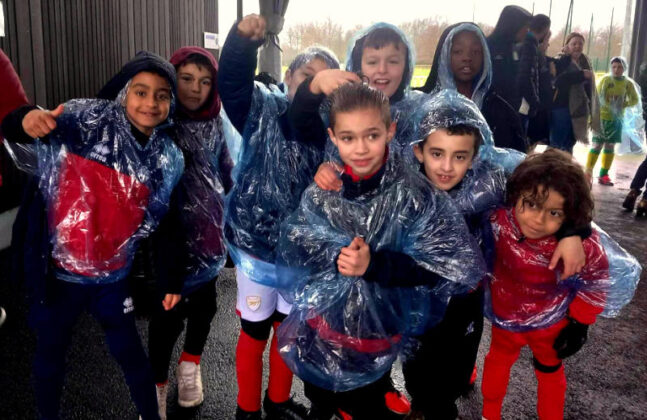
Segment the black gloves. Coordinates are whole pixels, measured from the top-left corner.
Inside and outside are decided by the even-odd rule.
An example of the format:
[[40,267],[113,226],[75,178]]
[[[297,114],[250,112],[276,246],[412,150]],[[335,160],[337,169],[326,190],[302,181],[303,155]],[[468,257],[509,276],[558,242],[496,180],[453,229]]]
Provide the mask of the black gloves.
[[571,356],[581,349],[587,339],[588,325],[580,323],[573,319],[569,319],[570,323],[562,329],[554,342],[553,347],[557,352],[557,356],[562,359]]

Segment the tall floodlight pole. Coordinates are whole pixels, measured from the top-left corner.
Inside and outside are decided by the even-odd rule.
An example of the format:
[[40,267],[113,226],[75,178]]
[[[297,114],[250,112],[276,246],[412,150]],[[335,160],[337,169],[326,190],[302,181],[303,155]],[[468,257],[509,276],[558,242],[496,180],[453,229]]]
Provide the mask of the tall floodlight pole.
[[608,63],[610,58],[610,54],[611,42],[613,28],[614,10],[614,8],[612,8],[611,20],[609,30],[609,34],[607,44],[607,52],[606,63]]
[[594,16],[592,12],[591,17],[590,26],[587,45],[587,50],[586,55],[589,56],[590,48],[590,47],[593,42],[593,24]]
[[625,14],[622,42],[621,47],[621,51],[620,55],[627,58],[630,54],[631,43],[632,27],[632,8],[633,4],[632,0],[627,0]]
[[552,0],[550,0],[549,7],[549,15],[548,15],[550,19],[552,12]]
[[574,0],[571,0],[569,6],[567,17],[567,21],[566,22],[564,35],[562,44],[564,44],[565,43],[567,34],[570,32],[570,23],[572,18],[573,8],[573,4]]

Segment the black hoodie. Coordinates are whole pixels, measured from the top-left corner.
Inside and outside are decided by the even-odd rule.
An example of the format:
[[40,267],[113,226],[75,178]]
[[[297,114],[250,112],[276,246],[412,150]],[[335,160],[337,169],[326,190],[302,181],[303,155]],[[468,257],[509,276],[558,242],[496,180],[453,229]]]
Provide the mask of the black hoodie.
[[488,38],[488,44],[492,58],[493,78],[492,89],[501,96],[517,111],[521,103],[521,99],[514,83],[517,75],[519,63],[519,56],[514,50],[514,46],[516,42],[515,38],[518,31],[523,27],[529,24],[532,16],[528,11],[518,6],[506,6],[502,11],[496,26],[492,33]]

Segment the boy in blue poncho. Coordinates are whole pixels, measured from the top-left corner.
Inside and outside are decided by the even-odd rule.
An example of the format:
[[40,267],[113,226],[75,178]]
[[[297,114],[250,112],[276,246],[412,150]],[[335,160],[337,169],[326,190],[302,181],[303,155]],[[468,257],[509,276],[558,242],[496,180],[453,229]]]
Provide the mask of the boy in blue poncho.
[[[471,231],[481,246],[485,255],[491,256],[491,247],[486,243],[483,233],[483,226],[490,212],[504,203],[506,177],[502,168],[485,160],[493,147],[492,136],[485,120],[473,102],[456,91],[445,90],[439,92],[423,105],[416,118],[419,119],[418,135],[422,140],[414,146],[414,153],[421,165],[421,170],[436,187],[448,193],[464,217]],[[455,400],[475,378],[475,363],[483,326],[483,290],[479,288],[474,292],[452,296],[442,323],[424,333],[418,351],[404,363],[403,368],[407,388],[412,396],[413,409],[426,417],[439,418],[457,418]],[[551,269],[555,268],[560,257],[564,261],[563,277],[569,276],[580,269],[584,262],[580,238],[574,237],[562,240],[551,261]],[[560,232],[560,239],[575,233],[587,236],[590,228],[575,229],[571,227]]]
[[[152,374],[135,325],[133,303],[124,280],[130,270],[137,242],[151,233],[167,210],[171,193],[183,170],[183,156],[164,129],[170,122],[169,116],[173,111],[175,91],[175,71],[169,63],[154,54],[143,52],[133,58],[100,92],[99,97],[115,99],[85,99],[71,100],[51,111],[22,107],[10,114],[3,123],[3,132],[9,141],[35,143],[38,160],[37,174],[41,199],[31,202],[32,206],[46,207],[47,229],[27,231],[36,234],[25,241],[25,246],[38,246],[46,235],[46,260],[24,261],[39,268],[25,267],[27,285],[38,289],[30,293],[37,298],[31,305],[30,322],[37,334],[34,368],[36,400],[42,418],[57,418],[65,368],[65,355],[76,319],[84,309],[91,313],[103,327],[109,349],[122,368],[134,402],[143,419],[159,419]],[[179,301],[180,284],[169,284],[164,293],[163,306],[168,310]],[[40,220],[30,220],[35,226]]]
[[[276,289],[277,279],[274,266],[276,245],[280,224],[297,206],[302,192],[311,181],[317,167],[323,159],[323,143],[298,141],[287,116],[295,92],[303,79],[324,69],[339,67],[338,61],[330,51],[322,48],[310,48],[295,58],[286,72],[284,84],[267,86],[254,81],[257,49],[263,42],[265,31],[265,19],[251,14],[232,27],[222,50],[218,82],[223,105],[234,126],[242,134],[242,145],[234,175],[234,187],[227,197],[225,234],[230,254],[237,267],[238,298],[236,307],[241,319],[241,330],[236,352],[236,362],[238,386],[237,418],[260,419],[263,354],[272,327],[276,328],[289,311],[289,306],[278,294]],[[292,374],[278,354],[276,340],[272,339],[270,350],[270,368],[268,389],[262,405],[269,418],[298,418],[305,415],[305,409],[290,398]]]
[[466,290],[475,285],[484,273],[480,254],[471,240],[462,218],[445,195],[432,188],[422,176],[389,152],[387,145],[396,131],[395,123],[391,123],[387,97],[379,91],[360,84],[345,84],[330,95],[330,126],[328,132],[345,164],[341,192],[320,190],[315,184],[305,191],[299,208],[283,225],[277,259],[291,281],[289,297],[293,300],[292,311],[279,330],[279,343],[282,355],[290,367],[304,380],[306,395],[312,402],[311,418],[323,419],[340,410],[356,419],[395,417],[385,397],[391,386],[389,376],[391,367],[408,335],[435,323],[441,318],[447,298],[458,289]]
[[[221,115],[221,105],[217,85],[217,73],[218,65],[214,56],[203,48],[193,46],[179,48],[169,60],[176,67],[178,82],[178,107],[176,122],[170,134],[185,156],[185,171],[173,195],[169,213],[156,232],[152,247],[156,275],[160,283],[171,282],[173,277],[183,277],[182,300],[171,311],[167,311],[159,304],[149,323],[149,354],[157,389],[160,417],[166,420],[166,404],[168,389],[168,371],[173,349],[186,321],[186,333],[182,352],[177,365],[178,403],[181,407],[192,407],[201,404],[204,398],[200,362],[216,310],[216,280],[227,259],[223,228],[224,222],[224,196],[232,187],[231,171],[233,164],[227,147],[225,126],[227,122]],[[173,241],[164,241],[163,237],[171,237]]]

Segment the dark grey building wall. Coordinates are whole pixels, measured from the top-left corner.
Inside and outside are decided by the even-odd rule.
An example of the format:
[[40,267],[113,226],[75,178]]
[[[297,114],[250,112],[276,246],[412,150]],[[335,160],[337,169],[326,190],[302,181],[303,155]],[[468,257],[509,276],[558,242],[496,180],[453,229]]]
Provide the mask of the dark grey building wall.
[[632,49],[630,55],[629,65],[630,69],[629,73],[632,77],[637,78],[641,63],[647,62],[647,0],[636,0],[634,20],[633,24],[632,43]]
[[30,100],[42,106],[52,107],[71,98],[94,96],[105,82],[131,57],[139,50],[154,51],[167,59],[176,48],[187,45],[203,46],[203,32],[218,32],[218,0],[0,0],[3,4],[5,15],[5,37],[0,37],[0,46],[12,60],[20,76]]

